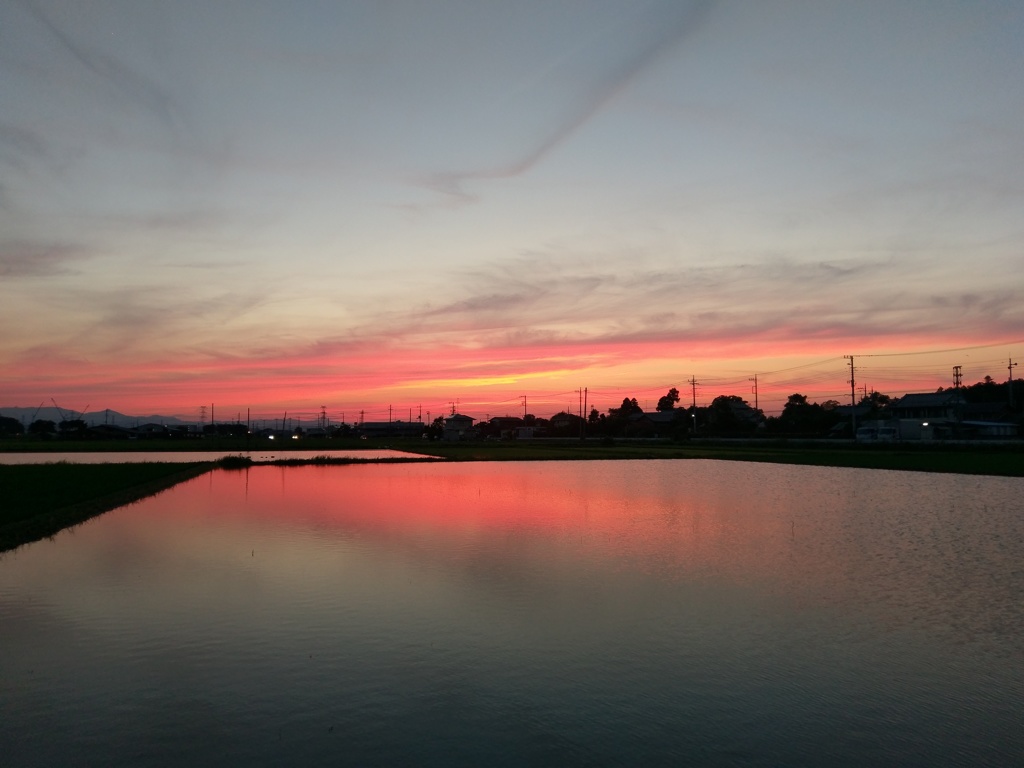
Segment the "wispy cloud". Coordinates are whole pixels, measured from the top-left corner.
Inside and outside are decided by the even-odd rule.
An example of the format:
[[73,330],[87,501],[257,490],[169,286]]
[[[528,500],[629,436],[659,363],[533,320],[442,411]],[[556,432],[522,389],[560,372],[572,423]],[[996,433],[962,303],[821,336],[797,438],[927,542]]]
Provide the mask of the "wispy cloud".
[[0,243],[0,275],[6,279],[51,276],[73,272],[73,264],[91,257],[90,251],[83,246],[65,243],[38,243],[16,241]]
[[[711,0],[691,0],[659,3],[647,8],[632,8],[599,34],[565,52],[539,72],[531,86],[511,98],[506,108],[510,124],[534,111],[530,107],[534,100],[549,99],[560,106],[554,110],[543,110],[547,121],[534,130],[532,140],[510,149],[494,147],[497,157],[491,164],[475,168],[439,170],[420,177],[417,181],[426,187],[458,201],[471,201],[475,197],[465,186],[472,181],[510,178],[526,173],[594,117],[610,101],[671,48],[699,29],[712,4]],[[551,100],[551,89],[559,91]]]
[[46,143],[39,133],[3,120],[0,124],[0,162],[17,170],[25,170],[29,165],[29,160],[34,160],[44,157],[47,153]]
[[455,337],[466,349],[592,345],[674,344],[699,345],[811,339],[828,340],[915,334],[939,334],[955,326],[979,328],[1021,321],[1023,312],[1015,303],[1014,289],[978,292],[967,289],[940,295],[913,280],[921,265],[913,260],[874,255],[814,261],[777,258],[730,265],[669,268],[662,266],[627,266],[628,262],[586,263],[582,260],[523,257],[466,272],[457,286],[461,297],[374,316],[352,331],[355,336],[385,338],[411,345]]
[[103,51],[95,49],[77,41],[73,31],[66,29],[54,20],[34,0],[20,0],[22,4],[66,54],[74,61],[129,102],[146,110],[171,128],[180,122],[179,110],[164,88],[154,81],[125,64],[117,58]]
[[218,291],[215,295],[193,297],[182,291],[168,291],[166,287],[153,286],[145,288],[124,288],[92,292],[88,296],[75,298],[94,319],[81,329],[76,341],[98,350],[103,354],[122,353],[129,350],[151,353],[173,346],[193,356],[204,344],[203,329],[216,328],[218,332],[204,337],[210,349],[229,344],[232,336],[226,329],[231,324],[249,315],[266,301],[259,293]]

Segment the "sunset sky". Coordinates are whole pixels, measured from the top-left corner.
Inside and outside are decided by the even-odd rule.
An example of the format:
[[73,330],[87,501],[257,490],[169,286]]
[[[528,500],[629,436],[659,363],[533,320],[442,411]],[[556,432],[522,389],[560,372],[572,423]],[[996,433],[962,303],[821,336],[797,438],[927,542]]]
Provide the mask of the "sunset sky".
[[252,0],[0,0],[0,409],[55,400],[67,408],[197,417],[202,404],[226,414],[328,413],[374,419],[460,410],[474,417],[522,412],[522,395],[537,416],[577,407],[579,387],[601,411],[632,395],[651,408],[670,385],[704,405],[721,393],[753,398],[749,379],[758,374],[760,405],[770,412],[794,392],[849,402],[847,354],[855,356],[857,385],[895,395],[952,384],[951,365],[964,365],[964,383],[1007,376],[1008,359],[1024,356],[1024,8],[1019,0],[804,2],[659,1],[495,2]]

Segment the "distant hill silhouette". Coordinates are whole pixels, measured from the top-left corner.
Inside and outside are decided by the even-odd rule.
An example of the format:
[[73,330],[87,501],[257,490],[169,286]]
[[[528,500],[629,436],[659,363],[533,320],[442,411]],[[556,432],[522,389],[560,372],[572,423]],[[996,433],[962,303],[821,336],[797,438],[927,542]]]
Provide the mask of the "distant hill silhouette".
[[68,409],[63,409],[63,416],[60,410],[52,406],[37,409],[32,407],[0,407],[0,416],[15,418],[26,426],[32,421],[38,419],[50,420],[58,424],[63,418],[81,418],[90,426],[109,424],[128,428],[147,423],[154,423],[168,425],[180,425],[188,423],[176,417],[160,415],[128,415],[112,410],[89,411],[81,415]]

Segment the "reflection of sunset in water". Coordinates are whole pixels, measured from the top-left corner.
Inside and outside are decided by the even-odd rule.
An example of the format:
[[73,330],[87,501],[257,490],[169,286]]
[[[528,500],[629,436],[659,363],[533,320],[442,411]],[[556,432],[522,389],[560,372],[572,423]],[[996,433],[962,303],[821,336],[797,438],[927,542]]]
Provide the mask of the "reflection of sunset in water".
[[46,726],[44,763],[63,764],[87,742],[101,759],[122,753],[127,739],[154,764],[202,762],[203,756],[230,754],[232,763],[331,764],[341,748],[368,764],[415,764],[427,747],[439,765],[460,749],[460,764],[485,764],[493,754],[516,754],[516,764],[683,764],[688,754],[712,754],[720,764],[878,764],[877,755],[921,755],[920,764],[940,764],[951,749],[969,748],[982,764],[1003,764],[1022,748],[1019,721],[1022,676],[1024,523],[1021,480],[691,460],[269,467],[211,473],[0,558],[0,706],[0,744]]
[[[191,539],[224,536],[241,552],[275,558],[275,566],[301,577],[303,562],[340,556],[347,546],[376,548],[438,572],[468,571],[522,580],[542,579],[552,568],[602,583],[634,574],[749,591],[763,599],[784,601],[779,610],[827,610],[836,603],[890,626],[935,624],[936,612],[947,619],[938,626],[973,624],[972,636],[996,630],[989,603],[978,602],[979,591],[1012,601],[1013,583],[990,578],[991,558],[1013,558],[1011,519],[1004,513],[1020,489],[1021,480],[809,468],[707,461],[460,463],[437,465],[258,467],[242,472],[214,472],[140,504],[116,524],[153,532],[155,548],[175,539],[186,549],[206,546]],[[957,516],[987,514],[985,529],[969,530],[957,526]],[[989,489],[983,505],[972,495],[978,482]],[[311,537],[302,544],[289,537],[297,526]]]

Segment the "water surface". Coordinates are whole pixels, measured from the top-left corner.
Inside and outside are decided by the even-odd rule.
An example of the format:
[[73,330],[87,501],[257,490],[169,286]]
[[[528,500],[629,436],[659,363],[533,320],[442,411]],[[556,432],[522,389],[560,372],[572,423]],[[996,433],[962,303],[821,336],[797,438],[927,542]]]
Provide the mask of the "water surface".
[[1021,479],[690,460],[279,467],[214,472],[0,558],[0,751],[8,765],[682,765],[1010,765],[1024,755],[1021,704],[1024,693],[1024,522]]

